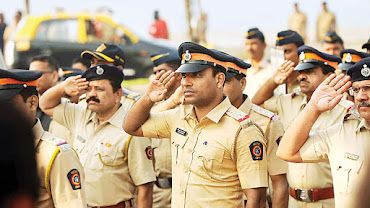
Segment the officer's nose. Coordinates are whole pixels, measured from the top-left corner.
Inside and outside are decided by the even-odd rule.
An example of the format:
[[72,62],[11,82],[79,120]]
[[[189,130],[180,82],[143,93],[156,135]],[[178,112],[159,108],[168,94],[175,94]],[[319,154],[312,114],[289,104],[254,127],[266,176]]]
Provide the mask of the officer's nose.
[[363,90],[361,88],[357,94],[356,93],[355,99],[358,101],[369,101],[370,97],[369,99],[369,94]]
[[301,72],[298,77],[299,82],[300,81],[303,81],[307,79],[307,77],[306,73],[302,72]]
[[187,76],[185,73],[185,75],[183,74],[181,81],[181,85],[184,86],[192,86],[191,77]]

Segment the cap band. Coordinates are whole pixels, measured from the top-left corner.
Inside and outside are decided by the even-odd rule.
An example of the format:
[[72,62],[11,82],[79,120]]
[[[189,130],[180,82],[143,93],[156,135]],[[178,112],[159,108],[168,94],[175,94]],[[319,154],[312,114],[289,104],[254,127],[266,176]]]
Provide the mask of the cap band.
[[292,37],[296,34],[294,33],[291,34],[286,36],[281,37],[277,37],[276,40],[278,41],[288,38]]
[[18,84],[24,85],[25,83],[28,86],[35,86],[36,88],[37,84],[37,80],[31,81],[20,81],[10,78],[0,78],[0,85]]
[[343,55],[342,61],[344,62],[348,62],[346,63],[351,62],[358,62],[363,59],[362,58],[362,57],[359,56],[354,54],[346,53],[344,54]]
[[[244,69],[240,67],[234,63],[230,62],[226,62],[220,61],[208,55],[200,53],[190,53],[190,60],[202,60],[216,63],[216,64],[220,65],[226,69],[227,71],[230,67],[231,68],[241,71],[241,72],[246,74],[247,69]],[[189,54],[184,53],[186,54],[182,54],[182,60],[186,60],[185,57],[185,56]]]
[[251,32],[247,32],[246,35],[248,37],[254,35],[258,32],[260,31],[249,31]]
[[115,62],[113,61],[115,60],[101,53],[96,51],[95,53],[102,57],[107,61],[111,62]]
[[[337,68],[338,64],[337,62],[330,61],[326,60],[318,55],[314,53],[304,53],[299,56],[300,57],[300,61],[308,60],[312,59],[314,60],[318,60],[328,64],[330,66],[334,68],[335,69]],[[301,55],[304,55],[304,58],[302,58],[303,56]]]
[[160,54],[155,56],[151,58],[152,63],[153,62],[158,59],[162,58],[162,57],[170,55],[170,53],[166,53],[164,54]]

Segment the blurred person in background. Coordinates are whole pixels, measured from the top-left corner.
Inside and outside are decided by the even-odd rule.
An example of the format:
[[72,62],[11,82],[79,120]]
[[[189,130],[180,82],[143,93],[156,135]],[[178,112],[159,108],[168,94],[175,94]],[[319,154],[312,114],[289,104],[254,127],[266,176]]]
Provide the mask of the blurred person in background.
[[328,31],[322,41],[322,50],[323,52],[328,54],[338,56],[336,57],[341,57],[340,53],[344,48],[344,43],[341,37],[334,31]]
[[154,11],[154,21],[151,25],[149,29],[149,34],[155,38],[168,39],[169,39],[169,35],[166,21],[160,18],[159,15],[159,11],[155,10],[157,11]]
[[7,24],[5,22],[3,13],[0,13],[0,49],[3,54],[4,50],[4,33],[7,26]]
[[317,42],[320,42],[324,39],[325,35],[328,31],[336,31],[336,18],[334,14],[327,9],[327,4],[326,2],[322,2],[322,11],[318,16],[316,26],[317,24],[316,31],[316,38]]
[[4,34],[3,40],[4,38],[4,46],[8,40],[9,40],[13,33],[16,29],[16,28],[22,17],[22,13],[21,11],[17,11],[14,17],[14,21],[12,25],[8,25],[5,29]]
[[289,23],[289,29],[290,29],[297,32],[300,36],[301,35],[304,40],[306,40],[307,36],[306,38],[307,19],[306,15],[300,11],[298,7],[298,3],[294,3],[294,12],[289,18],[288,25]]
[[91,63],[87,60],[81,57],[77,57],[73,59],[72,62],[71,68],[83,70],[81,71],[85,71],[90,67]]
[[369,52],[370,54],[370,37],[367,42],[362,45],[362,49],[366,49],[368,54]]

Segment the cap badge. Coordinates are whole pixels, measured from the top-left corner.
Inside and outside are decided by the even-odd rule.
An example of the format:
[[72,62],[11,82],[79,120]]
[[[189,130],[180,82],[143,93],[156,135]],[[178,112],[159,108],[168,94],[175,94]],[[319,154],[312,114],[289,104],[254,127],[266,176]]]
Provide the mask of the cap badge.
[[96,70],[96,74],[101,75],[104,73],[104,69],[99,66],[97,66]]
[[362,69],[361,70],[361,74],[365,77],[366,77],[370,76],[370,68],[365,64],[364,64]]
[[349,62],[353,61],[352,60],[352,57],[350,53],[347,53],[346,60],[344,61]]
[[106,47],[104,43],[100,45],[96,50],[97,52],[101,52],[106,49]]
[[191,59],[191,55],[187,49],[184,56],[185,61],[190,61]]
[[300,61],[303,61],[305,59],[305,55],[304,52],[301,52],[300,56],[299,57]]

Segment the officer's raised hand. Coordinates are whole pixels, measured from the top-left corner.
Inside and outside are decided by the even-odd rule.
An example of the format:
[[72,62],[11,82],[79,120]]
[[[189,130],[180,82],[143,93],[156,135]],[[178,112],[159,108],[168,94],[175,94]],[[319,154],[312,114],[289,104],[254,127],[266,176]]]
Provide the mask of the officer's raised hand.
[[89,86],[89,82],[84,77],[83,79],[81,75],[77,75],[79,76],[75,76],[67,78],[63,83],[65,92],[68,95],[72,97],[82,95]]
[[338,75],[332,74],[324,80],[314,92],[309,103],[309,105],[310,105],[320,112],[322,112],[330,110],[334,108],[340,101],[344,92],[345,92],[350,88],[351,84],[350,77],[343,74]]
[[169,87],[174,81],[174,72],[172,71],[168,71],[166,72],[163,70],[156,74],[155,80],[154,78],[148,85],[146,95],[152,102],[158,102],[163,100],[166,96],[167,91]]
[[274,74],[274,80],[275,84],[280,85],[285,83],[288,78],[292,73],[294,70],[294,62],[293,62],[289,60],[285,60],[278,68]]

